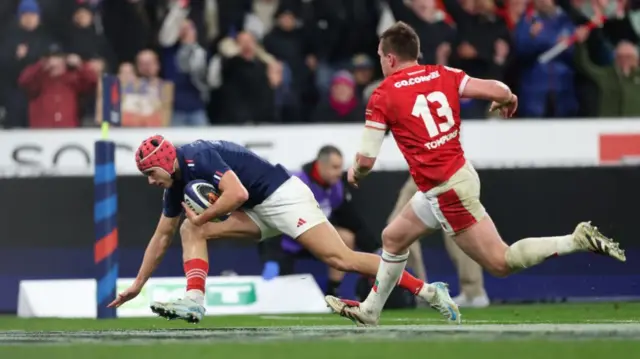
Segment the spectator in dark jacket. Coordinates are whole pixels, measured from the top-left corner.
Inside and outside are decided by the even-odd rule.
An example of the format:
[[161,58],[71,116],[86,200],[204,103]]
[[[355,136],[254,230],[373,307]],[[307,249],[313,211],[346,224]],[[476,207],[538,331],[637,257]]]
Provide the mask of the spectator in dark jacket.
[[53,41],[41,27],[40,18],[40,8],[36,0],[23,0],[18,7],[18,23],[9,26],[7,33],[3,35],[3,44],[0,48],[0,67],[2,71],[0,78],[0,94],[6,107],[5,127],[28,127],[28,103],[26,95],[18,86],[18,77],[25,67],[38,61],[48,50]]
[[521,71],[520,103],[518,111],[521,117],[570,117],[575,115],[577,111],[577,104],[574,87],[573,46],[566,50],[546,64],[538,63],[538,57],[558,43],[565,40],[573,33],[575,26],[565,12],[555,5],[554,0],[534,0],[535,12],[523,19],[516,28],[516,35],[517,57],[521,65]]
[[291,71],[293,78],[293,87],[295,92],[299,93],[306,90],[311,74],[305,63],[305,59],[308,54],[303,31],[301,27],[298,26],[298,22],[292,6],[285,5],[281,4],[275,15],[276,19],[276,23],[271,32],[266,35],[263,42],[265,50],[287,65]]
[[395,20],[405,22],[413,27],[419,35],[420,41],[420,46],[422,58],[420,63],[425,64],[440,64],[445,65],[451,51],[451,46],[455,39],[455,30],[450,22],[446,18],[446,13],[438,8],[435,0],[412,0],[409,2],[410,6],[406,6],[404,0],[389,0],[388,2]]
[[58,47],[53,46],[49,56],[34,64],[29,66],[20,74],[19,85],[25,90],[29,97],[29,123],[31,128],[61,128],[78,127],[80,123],[79,108],[79,98],[82,94],[89,93],[94,90],[97,83],[97,74],[88,64],[84,64],[79,56],[75,54],[65,56]]
[[317,107],[312,117],[312,122],[361,122],[364,115],[364,108],[363,104],[356,95],[356,85],[352,75],[347,71],[340,71],[334,75],[330,89],[329,98],[320,102]]
[[197,31],[193,22],[187,18],[190,10],[176,2],[165,19],[159,35],[159,41],[163,48],[162,53],[163,77],[174,83],[174,106],[171,126],[206,126],[210,123],[206,113],[206,105],[209,100],[209,87],[206,82],[207,62],[207,54],[205,49],[199,45]]
[[94,22],[94,14],[90,5],[85,3],[77,4],[73,15],[72,24],[66,37],[66,42],[64,47],[68,52],[77,54],[85,61],[95,58],[105,59],[110,67],[115,67],[116,63],[111,46],[104,35],[98,34]]
[[353,57],[351,65],[351,71],[353,75],[356,85],[356,94],[358,98],[361,102],[365,103],[364,98],[364,90],[369,86],[370,86],[374,79],[374,64],[372,60],[365,54],[358,54]]
[[376,33],[381,11],[380,0],[321,0],[313,2],[315,14],[314,35],[313,43],[315,46],[314,53],[318,61],[316,76],[316,83],[322,97],[326,97],[330,86],[332,77],[335,72],[348,67],[350,60],[355,54],[364,53],[372,57],[378,56],[376,52],[378,41]]
[[584,43],[579,44],[576,49],[576,61],[578,69],[584,72],[597,86],[599,94],[598,117],[640,117],[640,63],[638,49],[635,45],[626,41],[622,41],[616,47],[614,64],[607,66],[598,66],[591,61],[586,47]]
[[237,37],[236,43],[237,49],[233,49],[236,53],[223,59],[221,67],[222,75],[222,86],[221,91],[223,96],[221,121],[236,124],[274,122],[276,118],[275,100],[274,99],[275,93],[267,73],[267,63],[258,57],[258,50],[256,41],[254,36],[247,32],[241,32]]

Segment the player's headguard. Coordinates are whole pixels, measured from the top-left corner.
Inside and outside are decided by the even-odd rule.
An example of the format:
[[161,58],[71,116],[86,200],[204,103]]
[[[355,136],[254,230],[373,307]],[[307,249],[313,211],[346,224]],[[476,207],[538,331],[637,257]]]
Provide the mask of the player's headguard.
[[155,135],[144,140],[137,150],[135,156],[138,169],[143,172],[152,168],[159,168],[165,171],[171,175],[173,175],[175,171],[174,165],[177,154],[175,146],[161,135]]

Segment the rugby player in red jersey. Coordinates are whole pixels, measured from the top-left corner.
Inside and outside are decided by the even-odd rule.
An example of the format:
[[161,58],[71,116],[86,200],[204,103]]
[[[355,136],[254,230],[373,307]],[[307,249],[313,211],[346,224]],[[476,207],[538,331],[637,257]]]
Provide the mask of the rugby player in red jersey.
[[[438,65],[419,65],[417,61],[419,50],[419,40],[414,30],[400,21],[381,34],[378,51],[385,79],[371,96],[365,114],[366,122],[360,149],[353,166],[348,173],[349,181],[355,185],[371,171],[378,155],[387,129],[391,131],[399,148],[403,154],[419,190],[401,212],[382,232],[383,247],[382,260],[377,273],[376,282],[369,295],[361,304],[329,296],[325,299],[333,310],[361,325],[377,325],[384,304],[405,267],[409,246],[417,239],[439,229],[452,236],[461,249],[493,275],[502,277],[538,264],[550,257],[589,250],[624,262],[627,258],[616,242],[604,236],[588,222],[579,223],[573,233],[551,237],[525,238],[509,246],[501,238],[493,222],[480,202],[480,180],[471,163],[466,160],[460,141],[460,98],[471,98],[492,101],[491,110],[499,110],[502,116],[510,118],[517,109],[518,99],[504,83],[498,81],[473,78],[461,70]],[[430,301],[448,320],[460,323],[459,309],[448,296],[440,295]],[[434,286],[445,286],[442,282]]]

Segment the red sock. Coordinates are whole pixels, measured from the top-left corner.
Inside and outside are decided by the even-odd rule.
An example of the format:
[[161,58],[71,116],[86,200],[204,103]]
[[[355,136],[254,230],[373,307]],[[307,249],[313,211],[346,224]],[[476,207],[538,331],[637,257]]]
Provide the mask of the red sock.
[[198,290],[204,293],[205,291],[205,286],[206,278],[208,274],[209,266],[208,262],[202,259],[197,258],[189,260],[184,263],[184,270],[187,280],[187,291],[192,290]]
[[408,290],[416,296],[420,291],[424,285],[423,281],[413,276],[408,272],[404,271],[398,283],[400,287]]

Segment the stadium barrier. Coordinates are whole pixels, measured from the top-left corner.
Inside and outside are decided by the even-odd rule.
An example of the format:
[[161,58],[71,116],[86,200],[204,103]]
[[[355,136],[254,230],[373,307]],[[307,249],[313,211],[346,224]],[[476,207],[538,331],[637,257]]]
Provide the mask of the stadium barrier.
[[[205,307],[207,316],[231,315],[308,314],[329,313],[323,293],[311,275],[291,275],[278,277],[266,282],[259,276],[239,276],[209,277],[207,281]],[[27,280],[20,283],[17,314],[22,317],[96,318],[97,314],[95,303],[96,280]],[[141,317],[156,316],[148,309],[152,301],[166,301],[184,295],[185,278],[151,278],[138,297],[117,309],[117,317]],[[117,285],[119,291],[124,290],[132,283],[134,279],[119,279]],[[73,295],[59,295],[55,293],[73,293]]]
[[[479,168],[550,167],[593,166],[605,164],[617,164],[636,161],[640,158],[640,121],[632,119],[620,120],[560,120],[531,121],[523,120],[504,121],[468,122],[463,124],[461,140],[468,158]],[[342,150],[350,160],[357,151],[362,130],[362,124],[331,125],[232,127],[211,127],[209,131],[196,128],[111,129],[110,138],[116,143],[115,156],[117,176],[138,175],[132,153],[144,138],[159,132],[176,144],[183,144],[198,139],[212,140],[223,139],[234,141],[242,144],[269,160],[280,163],[292,170],[298,169],[302,164],[313,158],[320,147],[327,144],[333,144]],[[94,142],[100,139],[100,133],[94,129],[18,130],[0,131],[0,177],[77,176],[86,176],[93,174],[94,152]],[[405,170],[407,164],[390,135],[385,141],[376,166],[377,170]]]

